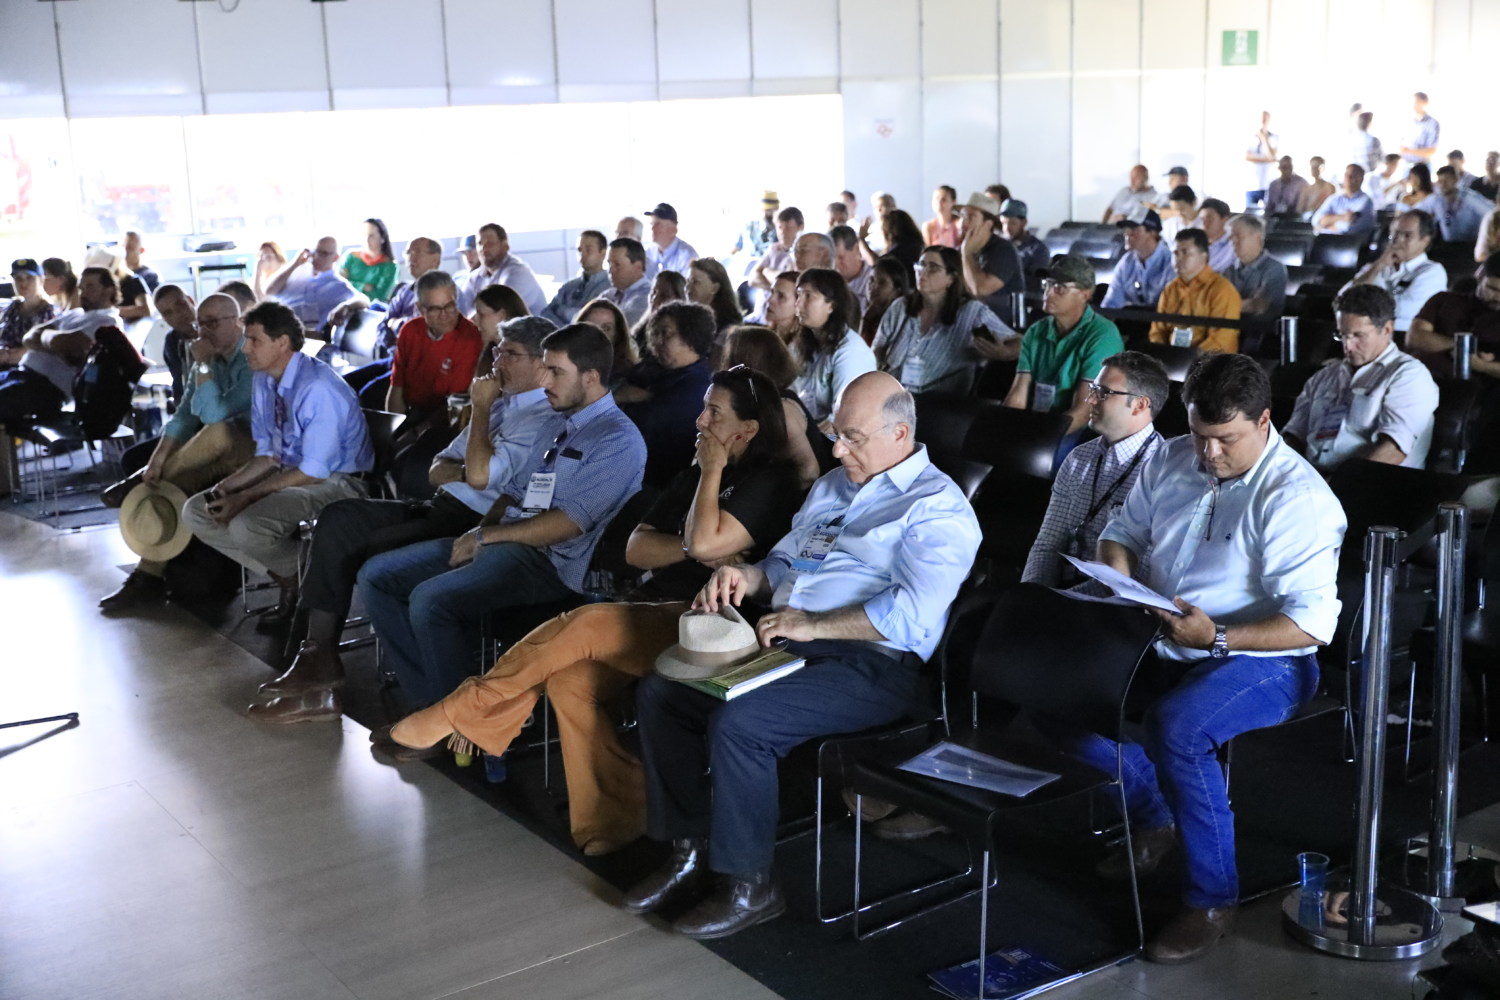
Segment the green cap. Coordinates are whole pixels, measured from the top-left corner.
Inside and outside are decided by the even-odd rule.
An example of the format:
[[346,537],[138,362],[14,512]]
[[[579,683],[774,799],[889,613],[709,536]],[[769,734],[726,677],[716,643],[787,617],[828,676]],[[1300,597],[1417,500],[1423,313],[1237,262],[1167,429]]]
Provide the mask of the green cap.
[[1079,256],[1068,254],[1061,254],[1053,256],[1044,276],[1055,282],[1073,284],[1086,291],[1092,290],[1095,284],[1095,272],[1090,262]]

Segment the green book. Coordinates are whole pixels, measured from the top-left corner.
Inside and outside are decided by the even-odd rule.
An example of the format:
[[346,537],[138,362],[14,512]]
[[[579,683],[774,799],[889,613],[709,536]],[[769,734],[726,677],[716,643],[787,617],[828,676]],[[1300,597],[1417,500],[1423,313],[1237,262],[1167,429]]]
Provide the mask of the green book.
[[730,700],[770,683],[795,671],[804,665],[804,659],[780,649],[773,648],[722,674],[705,680],[686,680],[680,682],[721,700]]

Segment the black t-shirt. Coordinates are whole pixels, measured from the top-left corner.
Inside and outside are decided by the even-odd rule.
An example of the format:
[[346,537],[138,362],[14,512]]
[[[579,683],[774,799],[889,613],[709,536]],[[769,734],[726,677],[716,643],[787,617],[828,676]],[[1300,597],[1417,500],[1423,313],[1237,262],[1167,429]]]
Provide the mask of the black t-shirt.
[[1010,311],[1007,304],[1010,296],[1016,292],[1025,290],[1025,283],[1020,258],[1014,243],[993,234],[978,255],[979,262],[984,271],[1000,279],[1004,284],[1000,290],[980,300],[999,316],[1008,315]]
[[140,277],[129,275],[119,281],[120,304],[125,306],[134,305],[139,299],[148,295],[148,291],[146,285]]
[[[730,466],[724,470],[719,497],[721,510],[733,516],[745,528],[752,540],[749,561],[760,560],[785,534],[805,495],[792,463],[779,463]],[[637,587],[634,596],[642,600],[690,600],[707,582],[713,571],[694,559],[685,560],[654,571]],[[642,521],[662,531],[682,533],[699,481],[699,470],[695,467],[679,472]]]

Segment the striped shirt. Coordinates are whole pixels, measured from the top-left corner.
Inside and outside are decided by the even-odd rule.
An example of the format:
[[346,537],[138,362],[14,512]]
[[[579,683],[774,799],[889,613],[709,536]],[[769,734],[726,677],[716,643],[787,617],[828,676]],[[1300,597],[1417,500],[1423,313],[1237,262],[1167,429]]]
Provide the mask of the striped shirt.
[[904,300],[894,303],[883,316],[874,343],[875,354],[882,360],[881,369],[890,373],[912,392],[921,392],[961,370],[978,364],[982,359],[973,346],[973,331],[982,325],[1003,341],[1018,335],[998,318],[990,308],[977,299],[970,299],[960,306],[955,322],[950,324],[934,323],[924,334],[920,327],[920,311],[913,316]]

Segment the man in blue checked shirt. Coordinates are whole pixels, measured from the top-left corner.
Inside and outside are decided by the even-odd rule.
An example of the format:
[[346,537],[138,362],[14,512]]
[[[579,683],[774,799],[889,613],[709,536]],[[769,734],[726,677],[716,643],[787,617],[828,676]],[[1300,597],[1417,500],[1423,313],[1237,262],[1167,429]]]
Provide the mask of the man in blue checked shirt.
[[[777,815],[777,759],[811,738],[884,724],[902,717],[920,691],[919,665],[932,655],[945,626],[950,605],[971,568],[982,533],[962,490],[928,460],[926,449],[915,441],[915,406],[912,396],[888,373],[867,373],[849,383],[834,414],[834,454],[842,465],[816,482],[787,534],[762,562],[718,568],[693,606],[710,612],[748,600],[771,606],[755,627],[762,646],[780,639],[807,663],[799,670],[728,702],[659,676],[647,676],[638,688],[637,707],[647,788],[648,834],[674,846],[668,863],[626,893],[625,908],[643,914],[698,892],[698,905],[673,924],[678,932],[697,939],[720,938],[780,915],[786,904],[770,875]],[[712,890],[703,885],[711,870],[722,877]]]
[[1162,224],[1156,211],[1147,210],[1142,220],[1125,219],[1116,224],[1124,230],[1126,251],[1119,262],[1101,307],[1110,309],[1133,306],[1154,310],[1165,286],[1175,275],[1171,250],[1161,238]]
[[252,372],[251,435],[255,443],[255,456],[210,489],[190,497],[184,509],[184,521],[199,539],[250,569],[268,573],[281,587],[280,602],[268,615],[288,621],[296,606],[299,523],[316,517],[327,504],[366,493],[360,474],[373,468],[373,451],[365,419],[354,393],[329,366],[302,353],[303,328],[291,308],[269,300],[246,313],[242,351]]
[[509,607],[550,603],[583,595],[585,578],[595,546],[606,527],[641,486],[647,448],[636,426],[620,411],[608,389],[614,347],[598,328],[577,323],[551,334],[543,341],[542,386],[551,408],[567,416],[560,433],[537,444],[529,461],[520,465],[480,525],[458,536],[416,543],[371,557],[359,572],[357,587],[409,706],[421,709],[450,693],[464,678],[479,671],[476,655],[481,623],[494,611]]

